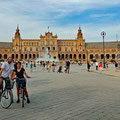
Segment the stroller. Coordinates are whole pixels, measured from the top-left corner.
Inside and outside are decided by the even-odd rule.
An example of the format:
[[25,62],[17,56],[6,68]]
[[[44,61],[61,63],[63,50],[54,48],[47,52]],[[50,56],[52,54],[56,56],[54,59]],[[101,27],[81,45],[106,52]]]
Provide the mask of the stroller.
[[59,68],[57,72],[62,73],[62,66],[59,66]]

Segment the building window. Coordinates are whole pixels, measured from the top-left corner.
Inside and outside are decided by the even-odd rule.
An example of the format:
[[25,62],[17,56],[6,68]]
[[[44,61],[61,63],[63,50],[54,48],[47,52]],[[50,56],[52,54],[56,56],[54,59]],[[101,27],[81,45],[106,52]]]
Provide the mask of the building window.
[[55,51],[55,47],[53,47],[54,52]]
[[70,59],[72,59],[72,54],[70,54]]
[[2,58],[2,54],[0,54],[0,60]]
[[106,58],[109,59],[110,57],[109,53],[108,55],[107,53]]
[[73,48],[71,48],[71,51],[73,51]]
[[66,45],[64,41],[64,47]]
[[115,54],[112,54],[112,59],[115,59]]
[[67,51],[67,48],[65,48],[65,51]]
[[39,42],[37,42],[37,46],[39,46]]
[[48,51],[50,51],[50,47],[48,47]]
[[61,47],[59,47],[59,51],[61,51]]
[[101,54],[101,59],[104,59],[104,54]]
[[83,59],[86,59],[86,57],[84,53],[83,55]]
[[79,59],[81,59],[81,54],[79,54]]
[[25,49],[24,47],[24,51],[27,51],[26,47]]
[[24,47],[26,44],[26,42],[24,42]]
[[38,48],[36,48],[37,53],[38,52]]
[[30,51],[32,51],[32,48],[30,48]]
[[32,45],[33,47],[33,43],[32,41]]
[[42,51],[44,51],[44,47],[42,47]]
[[72,47],[74,45],[72,41]]
[[25,54],[25,59],[27,59],[27,54]]
[[92,58],[94,57],[92,53],[90,56],[90,59],[94,59]]

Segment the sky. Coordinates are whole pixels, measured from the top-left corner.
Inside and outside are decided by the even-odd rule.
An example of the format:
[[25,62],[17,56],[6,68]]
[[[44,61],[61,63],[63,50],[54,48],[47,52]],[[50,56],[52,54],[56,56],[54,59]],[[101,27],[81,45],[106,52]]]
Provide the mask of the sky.
[[41,34],[44,35],[48,30],[48,25],[50,28],[50,33],[51,31],[54,35],[56,34],[58,35],[58,39],[75,39],[77,36],[77,34],[79,26],[81,27],[83,33],[84,39],[88,42],[98,42],[102,41],[101,31],[105,31],[106,33],[105,41],[116,41],[116,34],[119,41],[120,39],[120,0],[0,0],[0,42],[11,42],[16,30],[17,25],[19,25],[22,40],[23,39],[39,39]]

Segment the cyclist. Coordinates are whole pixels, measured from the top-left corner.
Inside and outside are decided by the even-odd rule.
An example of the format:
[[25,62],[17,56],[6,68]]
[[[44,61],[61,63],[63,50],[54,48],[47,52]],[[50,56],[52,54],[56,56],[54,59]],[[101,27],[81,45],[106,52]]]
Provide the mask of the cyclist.
[[26,73],[24,68],[21,67],[21,62],[17,62],[17,68],[14,73],[13,78],[14,79],[16,75],[16,81],[17,95],[17,99],[18,97],[17,103],[21,102],[20,101],[19,93],[20,87],[20,82],[18,81],[22,80],[23,85],[25,94],[27,98],[27,103],[31,103],[30,102],[28,94],[26,87],[26,78],[25,80],[24,75],[28,78],[32,78],[26,74],[28,73]]
[[[9,57],[7,60],[7,62],[4,62],[1,67],[0,76],[1,79],[2,77],[2,81],[5,80],[5,82],[9,87],[11,82],[10,79],[11,78],[12,78],[14,67],[14,65],[12,61],[13,61],[12,57]],[[7,80],[7,84],[6,82]],[[2,87],[3,87],[3,86],[2,85]]]

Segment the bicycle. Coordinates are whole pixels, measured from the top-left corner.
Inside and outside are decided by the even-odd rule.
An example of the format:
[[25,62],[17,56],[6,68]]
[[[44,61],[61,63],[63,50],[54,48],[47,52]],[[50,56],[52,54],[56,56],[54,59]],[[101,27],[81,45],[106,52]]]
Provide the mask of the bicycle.
[[13,102],[13,94],[12,90],[14,86],[14,84],[15,82],[10,80],[9,78],[2,79],[5,81],[5,86],[2,91],[0,99],[1,106],[6,109],[8,109],[11,105]]
[[25,82],[25,78],[17,78],[15,79],[19,79],[19,85],[20,91],[19,89],[20,97],[22,102],[21,103],[23,108],[24,106],[24,101],[26,100],[25,97],[24,86]]

